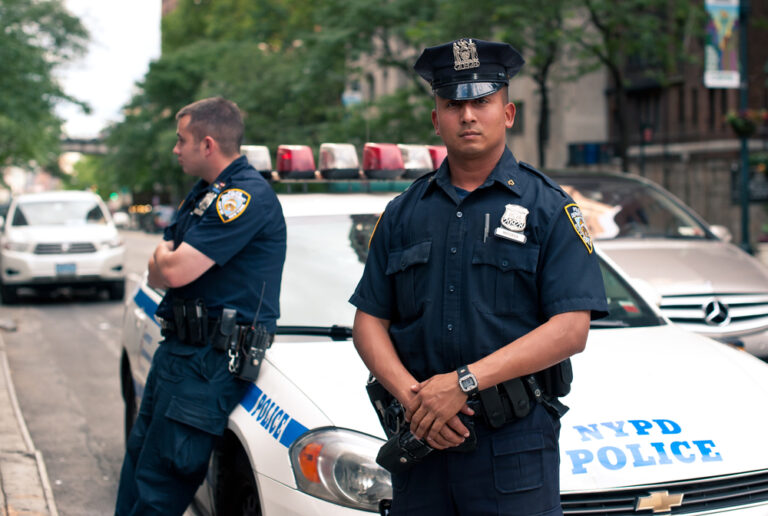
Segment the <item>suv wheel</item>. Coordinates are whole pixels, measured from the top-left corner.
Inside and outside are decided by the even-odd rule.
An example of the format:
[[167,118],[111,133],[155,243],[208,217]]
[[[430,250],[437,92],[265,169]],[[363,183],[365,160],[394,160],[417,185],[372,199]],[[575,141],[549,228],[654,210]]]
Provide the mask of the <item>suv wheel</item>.
[[5,285],[0,285],[0,298],[2,298],[2,303],[8,305],[15,304],[18,300],[17,288],[13,286]]
[[109,298],[112,300],[123,300],[125,293],[125,281],[113,282],[108,285]]

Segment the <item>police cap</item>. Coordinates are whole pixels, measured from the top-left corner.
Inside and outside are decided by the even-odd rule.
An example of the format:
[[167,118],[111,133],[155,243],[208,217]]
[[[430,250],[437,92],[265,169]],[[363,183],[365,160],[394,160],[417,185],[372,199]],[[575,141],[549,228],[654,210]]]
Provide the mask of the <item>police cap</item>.
[[423,78],[430,83],[435,94],[441,97],[456,100],[467,100],[479,98],[494,93],[509,83],[509,79],[518,73],[524,63],[522,56],[510,44],[463,38],[458,40],[425,49],[414,65],[415,71]]

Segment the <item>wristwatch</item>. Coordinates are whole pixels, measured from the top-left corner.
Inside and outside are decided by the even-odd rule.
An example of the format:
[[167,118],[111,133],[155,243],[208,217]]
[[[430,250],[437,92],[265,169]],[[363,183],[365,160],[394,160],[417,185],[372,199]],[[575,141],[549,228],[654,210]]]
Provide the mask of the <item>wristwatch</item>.
[[478,393],[478,383],[474,374],[469,371],[468,367],[465,365],[457,368],[459,388],[470,397],[477,393]]

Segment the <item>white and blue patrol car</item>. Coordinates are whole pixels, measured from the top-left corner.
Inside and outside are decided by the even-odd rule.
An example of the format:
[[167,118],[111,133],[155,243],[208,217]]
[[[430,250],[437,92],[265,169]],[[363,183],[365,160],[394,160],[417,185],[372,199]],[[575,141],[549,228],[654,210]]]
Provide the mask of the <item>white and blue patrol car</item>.
[[[575,377],[571,393],[563,400],[571,409],[563,418],[560,440],[562,501],[565,515],[701,514],[767,515],[768,509],[768,417],[764,402],[768,395],[768,365],[746,353],[674,326],[635,292],[618,270],[599,252],[611,312],[609,318],[593,322],[586,351],[573,358]],[[377,512],[380,500],[392,497],[389,474],[374,462],[384,435],[364,388],[368,375],[349,338],[354,309],[347,301],[361,275],[370,235],[380,213],[394,194],[301,194],[280,196],[288,227],[288,249],[283,280],[278,334],[257,379],[231,416],[224,439],[214,453],[207,479],[196,495],[196,508],[205,514],[300,515],[347,515]],[[122,362],[122,378],[127,432],[135,416],[152,357],[160,339],[160,327],[154,314],[162,296],[143,281],[126,301]]]

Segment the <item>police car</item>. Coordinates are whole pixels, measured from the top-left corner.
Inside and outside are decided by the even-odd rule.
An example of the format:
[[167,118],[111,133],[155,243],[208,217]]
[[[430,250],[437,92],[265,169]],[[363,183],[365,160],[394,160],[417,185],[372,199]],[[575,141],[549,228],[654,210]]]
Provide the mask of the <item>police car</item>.
[[[610,305],[610,317],[594,322],[585,352],[573,358],[575,378],[571,394],[562,400],[572,409],[563,417],[560,441],[562,502],[565,514],[591,515],[666,514],[768,514],[768,418],[763,401],[768,395],[768,365],[742,351],[676,327],[632,289],[620,271],[598,251]],[[205,514],[308,515],[346,515],[378,512],[380,500],[392,497],[390,477],[374,460],[385,437],[364,388],[368,375],[349,338],[354,309],[347,301],[362,273],[368,240],[379,214],[394,194],[355,193],[351,194],[284,194],[280,196],[288,227],[288,249],[283,280],[278,334],[258,377],[231,416],[226,434],[212,457],[209,472],[195,499],[196,509]],[[155,310],[163,295],[142,281],[126,301],[121,374],[127,433],[134,419],[153,354],[161,337]],[[512,453],[531,453],[525,447]]]

